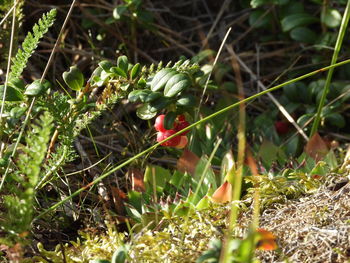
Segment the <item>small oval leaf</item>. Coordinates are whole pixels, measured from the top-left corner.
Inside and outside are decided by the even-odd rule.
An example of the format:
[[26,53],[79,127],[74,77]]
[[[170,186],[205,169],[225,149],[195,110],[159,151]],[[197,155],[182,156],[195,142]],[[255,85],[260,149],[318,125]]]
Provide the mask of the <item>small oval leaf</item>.
[[297,27],[290,31],[290,36],[293,40],[305,43],[313,44],[317,38],[317,36],[315,32],[306,27]]
[[125,75],[128,71],[128,65],[129,67],[128,58],[125,56],[119,56],[117,60],[117,66],[122,70],[125,72]]
[[124,245],[119,247],[118,248],[114,253],[112,257],[112,259],[111,263],[125,263],[128,253],[129,247],[128,245]]
[[162,97],[159,98],[149,103],[149,111],[152,112],[156,112],[162,109],[163,109],[171,103],[171,101],[169,99]]
[[173,69],[167,68],[165,68],[156,73],[156,74],[153,78],[153,79],[150,85],[152,91],[157,91],[163,89],[168,80],[174,75],[176,74],[176,71]]
[[318,22],[318,19],[315,17],[307,13],[298,13],[290,15],[289,15],[282,19],[281,23],[282,29],[285,32],[287,32],[299,26],[305,26],[314,23]]
[[138,117],[144,120],[152,119],[152,118],[156,116],[157,112],[155,111],[156,112],[151,112],[149,109],[149,104],[144,104],[144,105],[137,109],[136,113]]
[[24,94],[28,96],[37,96],[41,95],[51,87],[51,85],[49,81],[45,80],[41,83],[40,80],[35,80],[34,82],[27,86],[25,91]]
[[120,20],[122,16],[125,12],[126,10],[127,12],[127,6],[124,5],[120,5],[116,7],[113,11],[113,18],[116,20]]
[[9,86],[13,87],[19,90],[24,90],[25,88],[25,84],[23,80],[18,78],[14,78],[9,81]]
[[324,12],[322,12],[321,16],[321,20],[327,27],[331,28],[335,28],[339,26],[341,24],[342,16],[337,9],[328,9]]
[[185,94],[187,95],[183,95],[177,100],[176,105],[181,106],[186,106],[184,107],[193,106],[195,105],[195,97],[193,95]]
[[139,100],[143,102],[145,102],[145,100],[149,95],[151,91],[149,90],[135,90],[131,92],[130,92],[128,96],[128,100],[131,102],[137,102],[135,101]]
[[191,83],[186,74],[180,73],[181,74],[177,74],[169,79],[169,80],[166,84],[166,85],[164,89],[164,95],[167,97],[172,97],[177,95],[184,90],[191,86]]
[[104,71],[109,72],[111,67],[113,67],[113,65],[110,61],[104,60],[102,61],[98,64]]
[[[23,96],[21,92],[17,89],[10,86],[7,86],[6,92],[5,101],[21,101],[23,100]],[[0,85],[0,99],[2,99],[4,95],[4,90],[5,86],[4,85]]]
[[118,67],[111,67],[110,70],[111,73],[115,75],[120,76],[124,78],[127,78],[127,76],[125,72],[125,71]]
[[158,92],[152,92],[152,90],[145,99],[144,102],[151,102],[163,96],[162,93]]
[[73,90],[77,91],[81,90],[84,84],[84,77],[81,71],[75,66],[71,67],[70,66],[70,70],[66,72],[63,73],[63,78],[68,87],[72,89]]
[[140,63],[136,63],[138,64],[135,64],[131,70],[130,76],[132,80],[136,78],[137,78],[141,71],[141,67]]

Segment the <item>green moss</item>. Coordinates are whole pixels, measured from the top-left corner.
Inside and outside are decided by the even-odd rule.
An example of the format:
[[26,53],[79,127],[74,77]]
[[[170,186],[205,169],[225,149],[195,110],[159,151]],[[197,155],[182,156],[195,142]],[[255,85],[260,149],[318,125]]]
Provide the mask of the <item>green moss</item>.
[[122,245],[125,235],[117,232],[111,229],[109,229],[107,233],[103,235],[94,235],[87,233],[80,232],[80,236],[85,240],[83,242],[79,239],[75,242],[71,242],[71,244],[65,244],[62,249],[60,245],[57,245],[54,251],[46,251],[40,242],[37,246],[39,251],[41,255],[29,259],[29,258],[23,260],[23,263],[48,263],[50,262],[59,263],[63,262],[63,254],[64,252],[64,257],[67,263],[89,263],[90,260],[99,259],[103,259],[110,260],[113,254],[118,247]]

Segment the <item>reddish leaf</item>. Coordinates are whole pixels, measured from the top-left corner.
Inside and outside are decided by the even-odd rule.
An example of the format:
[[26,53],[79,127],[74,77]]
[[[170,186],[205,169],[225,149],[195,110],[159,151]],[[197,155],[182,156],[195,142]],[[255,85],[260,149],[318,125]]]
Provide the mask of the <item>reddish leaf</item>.
[[181,173],[185,173],[186,172],[192,175],[193,176],[195,172],[196,167],[200,159],[197,155],[187,149],[186,148],[183,152],[182,156],[179,159],[177,163],[177,168]]
[[254,176],[257,175],[259,175],[258,171],[258,167],[256,162],[250,150],[248,148],[246,151],[246,158],[245,162],[249,167],[251,171]]
[[326,144],[319,134],[317,133],[315,133],[310,139],[305,147],[305,153],[309,155],[311,157],[317,162],[321,160],[326,156],[329,151],[329,150]]
[[259,228],[261,229],[257,229],[256,231],[258,235],[257,246],[258,249],[265,250],[273,250],[277,249],[277,246],[276,239],[272,232]]
[[145,192],[144,177],[143,173],[138,169],[134,168],[130,168],[128,172],[128,175],[130,179],[131,177],[132,189],[134,191],[141,192]]
[[124,202],[127,198],[126,194],[123,191],[116,187],[111,186],[111,192],[114,204],[114,206],[116,210],[118,215],[122,215],[125,214],[124,203]]
[[232,184],[227,181],[225,181],[214,193],[212,196],[212,200],[217,203],[223,203],[232,201]]

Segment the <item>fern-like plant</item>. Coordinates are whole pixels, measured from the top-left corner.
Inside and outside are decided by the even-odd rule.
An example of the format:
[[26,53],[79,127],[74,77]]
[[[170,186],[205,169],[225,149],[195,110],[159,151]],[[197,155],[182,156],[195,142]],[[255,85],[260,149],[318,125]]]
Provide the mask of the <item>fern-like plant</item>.
[[0,242],[7,243],[13,241],[18,241],[20,236],[25,236],[30,229],[34,210],[33,205],[35,194],[35,189],[40,177],[42,163],[44,159],[52,127],[52,117],[48,112],[44,112],[40,117],[36,124],[32,124],[26,138],[26,146],[22,148],[22,152],[16,160],[17,171],[12,172],[6,185],[7,194],[3,198],[4,204],[6,211],[3,218],[0,221],[0,226],[2,230],[9,234],[10,239],[0,239]]
[[57,13],[56,9],[52,9],[47,14],[43,14],[42,18],[38,20],[38,23],[34,25],[33,29],[33,33],[29,32],[24,40],[22,44],[22,48],[18,50],[17,54],[13,60],[13,62],[10,74],[10,79],[19,78],[27,64],[28,60],[31,56],[37,47],[39,42],[47,31],[53,24],[55,20],[56,14]]

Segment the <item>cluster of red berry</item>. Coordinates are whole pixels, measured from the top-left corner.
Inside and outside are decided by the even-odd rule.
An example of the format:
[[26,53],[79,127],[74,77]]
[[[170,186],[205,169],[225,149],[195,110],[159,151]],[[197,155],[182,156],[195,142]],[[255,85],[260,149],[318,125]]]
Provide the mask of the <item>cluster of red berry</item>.
[[[157,136],[157,142],[160,142],[176,133],[177,132],[189,126],[189,124],[186,120],[184,115],[178,115],[173,125],[173,129],[167,130],[164,126],[164,121],[165,115],[160,115],[156,118],[154,126],[157,131],[158,131]],[[175,147],[181,149],[183,148],[187,145],[188,141],[186,134],[190,131],[184,131],[184,132],[177,136],[161,144],[163,146],[171,147]]]

